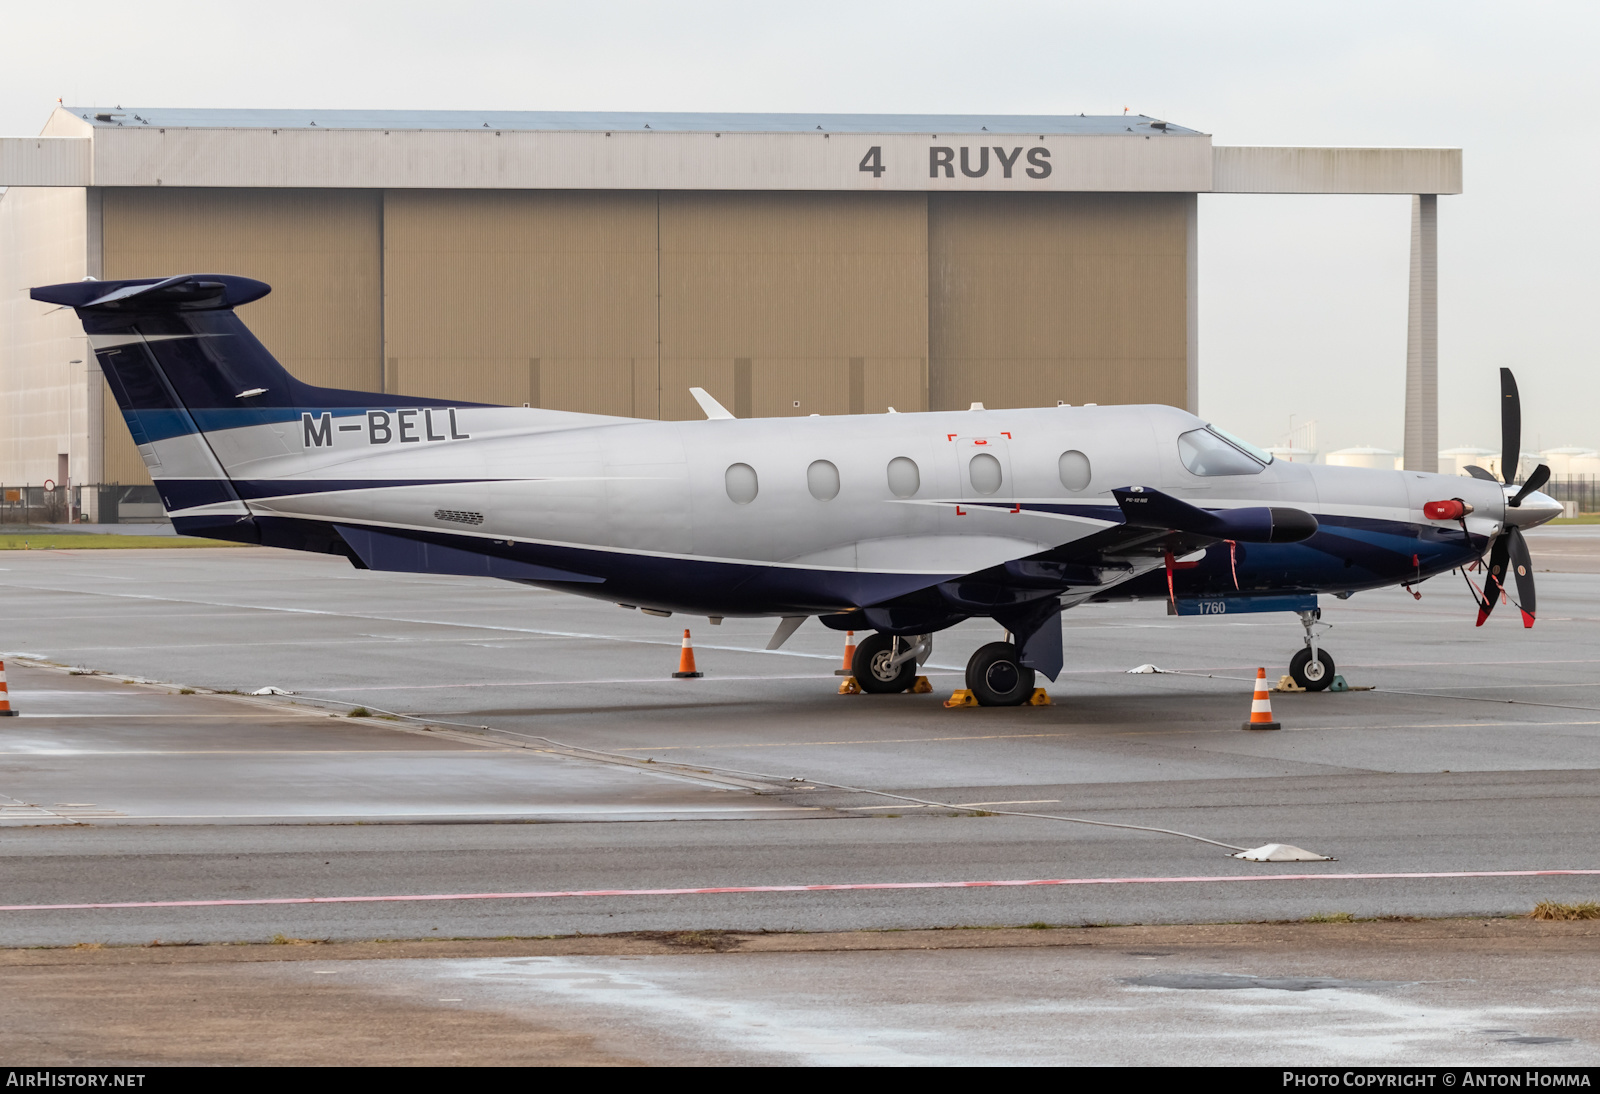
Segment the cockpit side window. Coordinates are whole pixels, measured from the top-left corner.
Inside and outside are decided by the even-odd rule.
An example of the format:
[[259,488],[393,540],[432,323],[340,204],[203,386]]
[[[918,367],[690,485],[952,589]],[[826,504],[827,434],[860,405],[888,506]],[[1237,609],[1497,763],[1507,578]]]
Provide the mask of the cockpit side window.
[[1270,465],[1275,457],[1269,452],[1260,448],[1213,424],[1207,424],[1207,430],[1223,439],[1235,447],[1245,452],[1263,465]]
[[1203,477],[1245,475],[1258,474],[1271,459],[1270,454],[1262,453],[1263,459],[1257,459],[1245,450],[1243,442],[1233,442],[1210,427],[1182,433],[1177,440],[1182,464],[1193,474]]

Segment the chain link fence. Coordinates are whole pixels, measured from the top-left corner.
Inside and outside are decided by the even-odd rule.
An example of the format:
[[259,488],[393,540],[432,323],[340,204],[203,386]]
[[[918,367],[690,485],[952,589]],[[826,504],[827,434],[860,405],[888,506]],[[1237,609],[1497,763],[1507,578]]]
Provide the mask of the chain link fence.
[[123,486],[119,484],[58,486],[52,483],[37,485],[0,485],[0,526],[81,523],[117,524],[122,523],[164,523],[167,519],[156,487],[152,485]]
[[1549,482],[1544,488],[1545,493],[1566,505],[1575,505],[1579,513],[1600,513],[1600,478],[1592,476],[1576,476]]

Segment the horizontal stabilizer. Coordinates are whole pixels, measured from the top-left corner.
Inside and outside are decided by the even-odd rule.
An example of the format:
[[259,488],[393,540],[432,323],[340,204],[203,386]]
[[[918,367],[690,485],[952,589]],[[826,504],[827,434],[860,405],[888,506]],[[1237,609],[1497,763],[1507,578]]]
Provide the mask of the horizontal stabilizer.
[[1127,525],[1187,532],[1219,539],[1246,542],[1299,542],[1317,533],[1318,524],[1314,516],[1299,509],[1260,506],[1207,511],[1149,487],[1133,487],[1112,490]]
[[139,312],[152,310],[181,311],[230,309],[261,298],[271,291],[270,286],[254,279],[232,275],[186,274],[171,277],[104,281],[89,280],[33,288],[30,294],[33,300],[86,310]]
[[515,581],[542,582],[602,583],[602,578],[480,553],[355,526],[336,525],[339,534],[367,567],[373,570],[463,576],[483,576]]
[[175,411],[179,435],[198,433],[190,416],[199,411],[225,410],[205,431],[286,420],[298,420],[305,411],[332,412],[342,407],[388,411],[416,408],[456,409],[482,404],[318,387],[297,380],[266,350],[234,312],[235,308],[268,295],[271,286],[251,278],[218,274],[185,274],[163,278],[73,282],[32,288],[31,299],[75,308],[137,445],[171,437]]

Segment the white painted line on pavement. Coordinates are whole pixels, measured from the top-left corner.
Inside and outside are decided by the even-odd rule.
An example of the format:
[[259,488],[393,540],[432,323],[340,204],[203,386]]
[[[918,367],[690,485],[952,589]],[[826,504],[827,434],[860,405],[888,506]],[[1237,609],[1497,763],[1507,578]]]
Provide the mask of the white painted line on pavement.
[[1600,869],[1567,869],[1557,870],[1420,872],[1414,873],[1243,874],[1239,875],[962,881],[901,882],[640,889],[615,889],[478,893],[268,898],[0,905],[0,912],[317,904],[536,899],[571,897],[655,897],[660,896],[939,889],[1072,886],[1077,885],[1190,884],[1284,881],[1416,880],[1600,875]]

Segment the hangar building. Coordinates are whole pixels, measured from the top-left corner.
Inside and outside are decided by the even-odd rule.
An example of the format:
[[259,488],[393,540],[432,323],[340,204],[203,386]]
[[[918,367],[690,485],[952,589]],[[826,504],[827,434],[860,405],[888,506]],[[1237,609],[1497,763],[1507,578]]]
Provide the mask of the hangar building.
[[27,299],[34,284],[220,271],[269,281],[274,293],[242,314],[287,368],[312,384],[653,418],[698,417],[687,388],[702,385],[740,416],[864,413],[991,406],[1148,402],[1197,405],[1197,195],[1204,193],[1388,193],[1414,195],[1411,387],[1408,391],[1408,451],[1431,457],[1433,196],[1461,191],[1460,150],[1218,147],[1208,134],[1144,116],[943,116],[228,110],[59,107],[40,135],[0,141],[0,483],[149,483],[74,316]]

